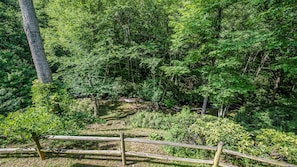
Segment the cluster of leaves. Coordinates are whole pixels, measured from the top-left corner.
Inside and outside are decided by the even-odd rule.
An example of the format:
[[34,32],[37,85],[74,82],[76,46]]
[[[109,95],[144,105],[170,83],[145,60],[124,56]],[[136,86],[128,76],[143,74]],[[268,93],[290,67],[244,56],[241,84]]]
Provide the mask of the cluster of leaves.
[[290,163],[295,164],[297,163],[297,136],[292,133],[286,133],[277,131],[273,129],[262,129],[260,130],[255,132],[255,145],[250,151],[253,155],[260,156],[270,157],[279,160],[284,160]]
[[154,112],[144,111],[140,111],[142,112],[138,112],[132,116],[127,119],[127,122],[131,127],[136,128],[147,128],[158,129],[162,129],[167,130],[170,126],[170,121],[169,116],[163,113],[159,112]]
[[294,105],[271,106],[260,106],[248,105],[246,106],[241,108],[234,118],[236,122],[237,122],[243,126],[250,131],[262,129],[275,129],[280,131],[297,133],[297,125],[296,118],[297,120],[296,106]]
[[1,120],[0,133],[7,137],[9,140],[7,141],[26,141],[32,138],[32,134],[36,134],[38,136],[42,135],[61,134],[70,135],[77,134],[80,129],[85,127],[85,125],[96,122],[103,122],[103,120],[94,118],[91,113],[74,111],[69,108],[75,105],[74,101],[70,98],[63,84],[57,81],[50,83],[44,84],[37,81],[34,81],[32,88],[32,99],[33,105],[25,110],[24,112],[20,111],[13,112],[9,113],[7,117],[0,118]]
[[[234,121],[226,118],[219,118],[209,115],[201,116],[195,113],[191,113],[188,108],[184,108],[181,112],[171,116],[153,112],[140,112],[131,117],[128,122],[131,126],[136,127],[160,129],[166,130],[165,135],[154,133],[150,135],[152,139],[164,139],[168,141],[180,142],[190,144],[206,145],[215,146],[222,140],[224,143],[224,148],[252,155],[286,161],[293,164],[297,162],[296,160],[297,136],[291,133],[280,132],[272,129],[262,129],[254,131],[247,131],[247,129]],[[167,152],[174,155],[184,157],[193,157],[202,159],[209,158],[213,158],[214,154],[213,152],[205,151],[201,150],[176,147],[164,147]],[[224,159],[230,161],[234,164],[241,165],[252,164],[262,166],[256,162],[245,159],[238,159],[231,156],[225,155]],[[167,121],[165,122],[159,122],[161,121]]]
[[82,128],[86,125],[96,122],[102,122],[103,120],[95,118],[92,115],[88,110],[90,110],[90,103],[84,104],[82,105],[80,101],[73,100],[67,91],[66,85],[58,81],[55,81],[51,83],[44,84],[37,81],[34,81],[32,88],[32,99],[33,105],[38,107],[41,106],[45,108],[49,113],[53,114],[58,115],[60,119],[64,124],[65,130],[68,127],[73,127],[64,133],[69,133],[69,134],[73,133],[77,133],[76,131]]
[[10,112],[18,110],[23,108],[31,104],[30,94],[30,90],[32,83],[32,81],[35,77],[36,73],[34,69],[33,62],[31,58],[26,38],[21,22],[21,15],[19,7],[16,1],[12,0],[0,1],[0,41],[1,39],[0,48],[0,110],[0,114],[6,115]]
[[4,136],[8,137],[9,140],[26,141],[26,140],[31,139],[33,133],[38,134],[36,135],[46,134],[50,135],[51,134],[59,134],[64,128],[58,116],[48,113],[46,108],[35,108],[31,107],[33,108],[29,108],[24,112],[15,112],[9,113],[7,117],[1,121],[1,129],[4,135]]

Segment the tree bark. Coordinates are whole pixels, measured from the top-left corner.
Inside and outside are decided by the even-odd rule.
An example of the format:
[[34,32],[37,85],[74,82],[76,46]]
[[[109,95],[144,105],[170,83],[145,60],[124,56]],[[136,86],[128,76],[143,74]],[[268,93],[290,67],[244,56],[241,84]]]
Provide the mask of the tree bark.
[[201,110],[201,115],[204,115],[206,112],[208,100],[208,96],[205,96],[203,101],[202,112]]
[[[99,110],[99,101],[96,96],[92,93],[91,94],[91,100],[93,101],[94,107],[94,113],[93,114],[95,118],[98,116]],[[88,80],[89,84],[92,90],[93,90],[94,87],[90,76],[89,75]]]
[[279,84],[281,80],[281,73],[278,71],[277,73],[276,71],[275,78],[276,76],[274,86],[272,99],[271,102],[274,103],[275,101],[276,96],[278,88],[279,88]]
[[52,75],[48,62],[47,62],[43,46],[42,40],[40,34],[39,25],[34,8],[34,6],[32,0],[19,0],[19,4],[21,9],[23,20],[23,24],[24,30],[26,34],[30,49],[31,53],[34,63],[38,78],[38,79],[41,83],[45,83],[52,82]]
[[91,100],[93,101],[94,107],[93,106],[94,110],[93,116],[96,118],[97,118],[99,111],[99,101],[95,96],[94,94],[91,94]]

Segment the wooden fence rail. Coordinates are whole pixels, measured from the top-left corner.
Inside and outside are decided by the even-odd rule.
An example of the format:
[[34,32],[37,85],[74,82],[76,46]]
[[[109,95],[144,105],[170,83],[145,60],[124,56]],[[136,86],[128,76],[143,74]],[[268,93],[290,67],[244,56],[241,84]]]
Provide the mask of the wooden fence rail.
[[[249,155],[230,150],[223,149],[223,144],[224,143],[220,142],[217,147],[208,146],[196,145],[185,144],[172,142],[162,141],[158,141],[142,139],[132,138],[125,138],[122,132],[119,137],[105,137],[83,136],[43,136],[42,139],[55,140],[66,140],[89,141],[119,141],[120,146],[120,150],[81,150],[59,149],[44,149],[38,144],[40,140],[34,141],[37,145],[36,149],[32,148],[8,148],[0,149],[0,154],[27,153],[38,153],[42,161],[46,157],[41,157],[46,153],[76,154],[102,155],[114,155],[122,157],[122,165],[125,166],[126,164],[126,156],[131,156],[151,158],[165,160],[185,162],[193,163],[208,164],[212,165],[212,167],[222,166],[223,167],[234,167],[234,165],[220,162],[220,157],[221,153],[223,153],[253,160],[273,165],[284,167],[297,167],[297,165],[289,164],[284,162],[262,158]],[[125,142],[144,143],[148,144],[163,145],[181,147],[214,151],[216,151],[215,155],[213,160],[205,160],[186,158],[181,158],[177,157],[154,154],[140,152],[126,151],[125,148]]]

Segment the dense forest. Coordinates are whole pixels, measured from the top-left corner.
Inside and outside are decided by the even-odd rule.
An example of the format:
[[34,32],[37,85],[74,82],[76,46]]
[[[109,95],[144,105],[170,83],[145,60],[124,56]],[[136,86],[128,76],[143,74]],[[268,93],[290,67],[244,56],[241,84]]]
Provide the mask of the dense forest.
[[[31,113],[37,108],[42,117],[55,122],[61,117],[69,123],[69,116],[73,109],[70,104],[77,99],[90,98],[93,104],[95,117],[100,115],[100,101],[117,101],[121,97],[137,99],[150,103],[151,110],[167,113],[171,111],[181,115],[179,119],[185,119],[185,114],[174,109],[184,106],[190,110],[195,107],[201,116],[188,115],[193,120],[184,122],[191,125],[197,120],[201,121],[191,127],[194,133],[200,134],[204,133],[201,127],[210,128],[219,128],[215,125],[210,125],[214,118],[207,116],[228,117],[220,119],[220,124],[229,125],[226,129],[234,128],[244,134],[259,131],[253,135],[282,136],[289,149],[292,143],[297,144],[297,42],[297,2],[293,0],[193,0],[86,0],[33,0],[43,41],[45,53],[51,69],[54,83],[44,85],[36,81],[37,77],[26,36],[22,24],[22,15],[18,2],[14,0],[1,0],[0,5],[0,78],[0,121],[10,124],[18,114]],[[296,147],[295,150],[282,150],[279,157],[266,153],[272,158],[297,163]],[[246,146],[243,151],[260,155]],[[166,115],[159,116],[163,122],[170,122]],[[0,131],[8,135],[6,124]],[[40,106],[45,110],[50,113],[41,113]],[[210,142],[204,141],[204,144],[217,144]],[[37,132],[43,132],[42,128]]]

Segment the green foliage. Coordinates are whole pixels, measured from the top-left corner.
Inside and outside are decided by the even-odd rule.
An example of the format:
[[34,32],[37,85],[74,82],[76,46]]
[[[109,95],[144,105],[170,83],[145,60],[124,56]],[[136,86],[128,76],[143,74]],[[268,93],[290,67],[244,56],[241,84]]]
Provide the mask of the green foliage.
[[255,132],[255,148],[257,149],[252,149],[252,154],[258,156],[263,156],[268,157],[279,160],[286,161],[290,163],[295,164],[297,163],[297,136],[292,133],[287,133],[279,132],[275,130],[271,129],[261,129],[261,130]]
[[[190,112],[189,108],[185,107],[184,107],[180,113],[178,113],[171,118],[171,125],[169,126],[164,138],[166,141],[170,141],[183,143],[192,144],[196,144],[196,140],[197,140],[195,135],[193,135],[193,131],[189,128],[196,120],[199,116],[199,115]],[[176,156],[185,157],[191,157],[195,155],[199,157],[196,152],[195,149],[190,149],[179,147],[173,147],[167,146],[163,148],[165,149],[165,151]]]
[[[192,144],[216,146],[220,141],[224,141],[224,148],[256,156],[286,161],[290,163],[296,163],[296,134],[279,132],[272,129],[262,129],[250,132],[240,125],[230,119],[224,118],[219,118],[208,115],[201,116],[195,113],[191,113],[187,107],[184,107],[182,112],[172,115],[166,115],[161,113],[149,112],[139,112],[129,118],[128,123],[131,127],[144,128],[149,128],[166,130],[165,134],[154,133],[150,134],[150,138],[154,140],[162,140]],[[203,159],[213,158],[214,152],[205,151],[196,149],[192,149],[177,147],[171,147],[164,147],[165,151],[176,156],[185,157],[191,157]],[[237,159],[232,156],[224,155],[224,159],[238,165],[243,165],[266,166],[247,159]]]
[[281,131],[290,132],[297,134],[297,125],[296,121],[297,117],[296,110],[296,106],[292,105],[272,106],[266,106],[264,107],[260,106],[256,107],[252,105],[247,105],[249,106],[242,107],[239,112],[235,117],[235,121],[239,123],[250,131],[262,129],[273,129]]
[[92,114],[94,109],[93,102],[92,103],[91,99],[87,98],[82,98],[84,99],[79,99],[73,100],[73,101],[70,107],[70,111],[75,112],[83,112],[87,113]]
[[129,117],[127,121],[130,126],[134,128],[148,128],[157,129],[161,129],[165,130],[169,128],[170,121],[167,115],[166,115],[162,113],[158,112],[140,111],[142,112],[138,112],[132,116]]
[[32,98],[33,104],[36,108],[43,107],[50,113],[55,114],[59,116],[65,128],[71,127],[71,130],[63,132],[69,134],[75,134],[80,129],[84,128],[85,125],[97,122],[100,123],[104,120],[94,118],[91,111],[92,111],[90,101],[83,100],[78,102],[74,101],[69,95],[64,84],[58,81],[55,81],[51,83],[44,84],[37,81],[34,81],[32,88]]
[[[82,129],[87,125],[94,123],[103,123],[106,121],[100,118],[94,118],[94,117],[91,113],[83,112],[68,112],[61,118],[64,123],[65,121],[65,126],[70,127],[71,127],[71,131],[72,129],[74,133],[76,131],[74,130],[78,130]],[[69,134],[71,134],[70,132]]]
[[184,65],[186,64],[180,61],[177,60],[173,61],[172,62],[173,66],[163,66],[159,68],[164,71],[166,76],[179,76],[190,73],[190,71],[187,66]]
[[35,80],[32,87],[32,95],[33,107],[27,108],[25,112],[20,112],[20,111],[8,114],[8,116],[1,123],[1,127],[0,132],[2,133],[10,139],[19,141],[20,140],[25,141],[32,137],[33,132],[36,136],[44,135],[57,134],[61,134],[70,135],[77,134],[79,130],[88,124],[96,122],[100,123],[104,120],[93,118],[92,114],[85,111],[81,111],[81,112],[70,110],[70,105],[73,103],[66,90],[63,84],[56,81],[52,83],[43,84]]
[[30,90],[32,82],[36,75],[30,53],[25,34],[23,30],[21,14],[19,7],[18,2],[13,0],[0,1],[0,41],[1,39],[0,48],[0,113],[6,115],[11,112],[24,108],[31,104],[30,95]]
[[33,83],[32,90],[32,101],[34,106],[38,108],[42,107],[46,108],[48,112],[60,115],[62,115],[70,110],[69,107],[71,103],[71,99],[66,89],[64,84],[63,84],[58,81],[53,81],[55,82],[45,84],[40,82],[36,79]]
[[60,120],[56,115],[48,113],[46,108],[29,108],[24,112],[13,112],[9,114],[8,115],[2,122],[1,120],[1,128],[3,131],[4,136],[8,137],[9,140],[25,141],[31,138],[32,137],[32,133],[34,133],[38,136],[48,134],[46,135],[55,134],[59,134],[59,132],[62,132],[64,128]]
[[201,117],[189,128],[193,131],[193,135],[194,135],[198,136],[198,140],[195,141],[199,144],[206,145],[213,145],[213,146],[217,145],[220,141],[224,141],[224,148],[227,148],[232,150],[236,150],[240,152],[246,153],[249,147],[250,147],[250,143],[249,141],[251,140],[250,135],[243,127],[226,118],[217,118],[213,116],[206,115],[206,116]]
[[141,85],[139,92],[140,97],[146,100],[148,100],[154,102],[159,102],[161,99],[161,95],[162,97],[163,92],[156,80],[145,80]]
[[100,118],[96,118],[93,116],[93,112],[94,108],[93,103],[91,100],[92,99],[85,98],[83,99],[79,99],[73,100],[71,104],[70,105],[70,111],[63,115],[63,120],[66,121],[73,121],[73,122],[79,129],[83,129],[86,125],[94,123],[103,123],[106,121]]
[[166,98],[164,101],[164,103],[167,108],[171,108],[178,103],[177,102],[175,99],[171,98]]
[[149,139],[154,140],[164,140],[163,136],[162,136],[158,133],[154,132],[149,135]]

